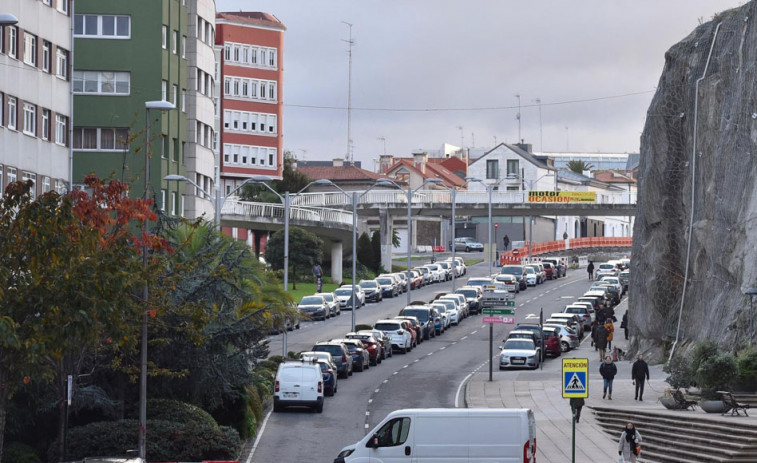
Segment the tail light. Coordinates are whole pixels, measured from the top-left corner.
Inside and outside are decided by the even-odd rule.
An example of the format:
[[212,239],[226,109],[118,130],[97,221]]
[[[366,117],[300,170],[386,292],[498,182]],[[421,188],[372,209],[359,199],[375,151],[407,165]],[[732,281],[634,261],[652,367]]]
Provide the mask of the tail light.
[[322,393],[323,385],[322,381],[319,381],[318,383],[318,387],[317,391],[318,393]]
[[573,335],[569,335],[569,338],[573,340],[577,339],[577,336]]
[[347,362],[347,357],[348,356],[344,355],[342,357],[342,362]]
[[278,380],[276,380],[275,383],[275,392],[279,392],[280,390],[280,384]]
[[400,335],[404,334],[404,330],[399,329],[401,330],[397,331],[397,334]]

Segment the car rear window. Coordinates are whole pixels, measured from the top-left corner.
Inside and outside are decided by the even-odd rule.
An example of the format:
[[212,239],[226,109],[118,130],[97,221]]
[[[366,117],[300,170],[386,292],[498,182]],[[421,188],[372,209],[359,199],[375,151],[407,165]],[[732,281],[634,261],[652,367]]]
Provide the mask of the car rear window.
[[288,366],[281,369],[279,373],[279,380],[288,382],[295,381],[299,381],[303,378],[304,372],[303,368],[299,366]]
[[473,298],[477,297],[477,292],[474,290],[457,290],[459,291],[455,291],[459,294],[461,294],[469,298]]
[[417,318],[422,322],[428,321],[429,315],[429,309],[403,309],[401,316],[402,315],[409,316],[413,316]]
[[389,285],[393,284],[393,281],[391,279],[385,278],[380,278],[382,279],[377,279],[378,283],[384,285]]
[[396,331],[402,329],[402,326],[398,323],[394,323],[385,322],[381,323],[377,323],[374,327],[376,329],[383,331]]
[[352,293],[351,289],[337,289],[336,291],[335,289],[335,294],[339,296],[348,296]]
[[312,350],[314,351],[327,352],[331,354],[334,358],[339,357],[343,355],[343,351],[341,346],[335,345],[315,345]]
[[360,282],[359,285],[360,287],[371,288],[375,288],[377,285],[377,283],[372,281],[370,282]]

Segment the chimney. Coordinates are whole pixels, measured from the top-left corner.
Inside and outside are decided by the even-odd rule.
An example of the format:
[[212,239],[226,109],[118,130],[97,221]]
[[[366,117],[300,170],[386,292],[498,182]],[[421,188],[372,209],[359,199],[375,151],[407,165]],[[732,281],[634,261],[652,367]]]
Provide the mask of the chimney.
[[333,161],[333,166],[336,167],[343,167],[344,165],[344,159],[342,158],[334,158]]
[[379,162],[379,173],[383,174],[387,172],[390,167],[394,164],[394,159],[392,155],[380,155]]
[[532,146],[532,144],[528,144],[524,143],[521,140],[521,143],[516,143],[515,146],[516,146],[522,150],[523,150],[529,153],[533,153]]
[[413,155],[413,164],[415,168],[420,169],[421,173],[425,174],[425,167],[428,157],[427,153],[423,152],[414,152]]

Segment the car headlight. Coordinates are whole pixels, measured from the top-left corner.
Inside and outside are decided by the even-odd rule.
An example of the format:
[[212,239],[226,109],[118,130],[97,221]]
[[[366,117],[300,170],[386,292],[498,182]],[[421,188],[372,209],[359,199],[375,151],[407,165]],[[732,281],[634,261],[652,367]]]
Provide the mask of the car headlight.
[[355,449],[346,449],[344,450],[338,454],[337,458],[344,458],[349,456],[353,453]]

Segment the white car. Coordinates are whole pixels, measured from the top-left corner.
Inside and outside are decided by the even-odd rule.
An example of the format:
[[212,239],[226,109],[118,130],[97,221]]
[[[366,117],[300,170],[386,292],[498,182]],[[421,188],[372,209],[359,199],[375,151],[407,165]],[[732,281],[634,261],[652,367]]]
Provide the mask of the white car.
[[393,319],[383,319],[378,321],[374,324],[374,328],[383,332],[390,338],[393,350],[398,350],[404,354],[412,349],[412,334],[403,327],[401,320]]
[[503,283],[504,283],[506,290],[513,293],[519,293],[519,284],[516,277],[510,274],[500,274],[502,273],[494,275],[494,279]]
[[458,300],[444,296],[437,299],[435,302],[441,304],[445,305],[450,318],[450,324],[454,325],[458,325],[463,318],[463,314],[462,309]]
[[310,407],[320,414],[323,410],[324,394],[323,376],[320,367],[316,360],[308,361],[288,361],[279,365],[275,380],[273,399],[273,412],[280,412],[284,407],[291,406]]
[[[350,303],[352,294],[352,287],[349,285],[337,288],[334,293],[342,309],[352,310],[352,307]],[[355,294],[356,304],[358,309],[365,304],[365,294],[362,290],[359,285],[356,285],[356,296]]]
[[617,288],[620,295],[622,297],[624,290],[623,285],[620,280],[619,277],[608,276],[604,276],[602,277],[601,277],[600,281],[610,283],[614,285]]
[[431,276],[431,281],[434,282],[439,282],[443,281],[443,277],[444,278],[442,274],[443,272],[439,266],[435,264],[426,264],[428,265],[424,265],[424,267],[428,268]]
[[596,280],[601,280],[605,276],[618,276],[619,270],[615,264],[608,262],[604,263],[600,263],[596,268],[595,272]]
[[436,264],[444,271],[444,276],[445,280],[450,280],[452,277],[452,262],[443,261]]
[[539,351],[533,341],[529,339],[512,338],[505,341],[504,346],[501,347],[499,366],[500,370],[511,368],[516,368],[529,367],[536,369],[539,367],[540,359]]
[[448,293],[440,298],[450,299],[454,299],[458,301],[460,310],[463,318],[468,317],[470,310],[468,302],[465,296],[460,294],[452,293]]
[[525,266],[526,270],[526,281],[528,286],[536,286],[539,280],[538,279],[538,275],[533,267],[529,266]]
[[579,347],[580,341],[575,333],[564,325],[559,323],[549,323],[548,319],[543,326],[546,327],[551,327],[558,330],[558,335],[560,339],[562,353]]
[[340,305],[335,296],[333,292],[325,292],[323,293],[319,293],[326,301],[329,305],[330,311],[331,316],[341,315]]
[[436,302],[432,303],[431,307],[436,309],[442,317],[442,321],[443,331],[449,328],[451,324],[451,318],[452,320],[451,311],[445,303],[436,301]]

